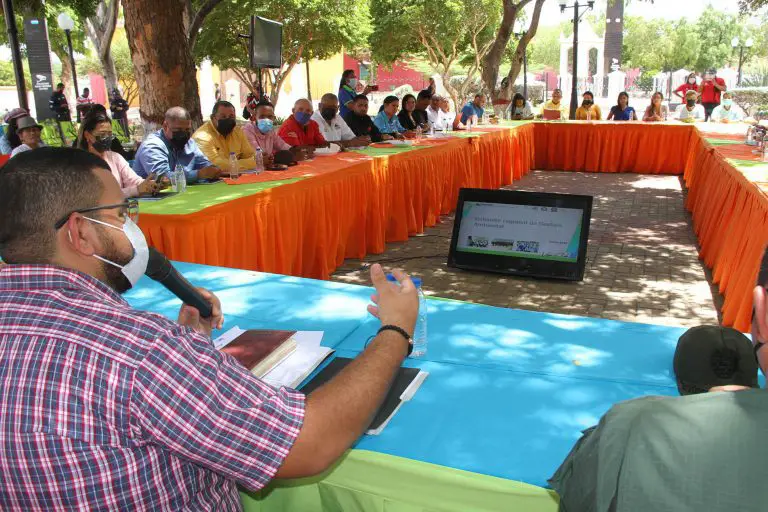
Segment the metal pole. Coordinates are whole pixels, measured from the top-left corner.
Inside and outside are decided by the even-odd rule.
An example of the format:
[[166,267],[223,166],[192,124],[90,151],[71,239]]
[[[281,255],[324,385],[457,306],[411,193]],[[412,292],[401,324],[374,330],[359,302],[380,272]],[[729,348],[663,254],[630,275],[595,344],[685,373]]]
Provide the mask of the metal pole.
[[79,97],[79,91],[78,87],[75,62],[70,30],[65,30],[65,34],[66,34],[72,71],[73,82],[76,94],[76,98]]
[[578,102],[577,95],[577,76],[578,54],[578,10],[579,6],[578,3],[574,3],[573,10],[574,8],[574,17],[573,22],[574,26],[573,31],[573,49],[572,70],[573,74],[572,79],[572,86],[570,108],[570,119],[575,121]]
[[24,74],[18,39],[18,34],[16,26],[12,0],[3,0],[3,7],[12,55],[13,64],[19,104],[20,107],[29,111],[28,100],[26,92]]
[[740,53],[739,60],[738,75],[737,86],[739,87],[741,86],[742,78],[742,71],[744,52],[744,46],[740,46]]

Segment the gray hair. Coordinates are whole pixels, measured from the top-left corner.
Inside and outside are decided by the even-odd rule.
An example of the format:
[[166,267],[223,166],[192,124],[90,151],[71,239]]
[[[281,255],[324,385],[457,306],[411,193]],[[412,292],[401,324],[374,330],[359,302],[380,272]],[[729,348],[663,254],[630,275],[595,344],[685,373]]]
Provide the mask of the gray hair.
[[188,111],[182,107],[176,106],[177,107],[172,107],[166,111],[164,120],[168,122],[179,121],[184,121],[191,120],[191,117]]
[[321,103],[338,101],[338,97],[335,94],[331,93],[325,93],[321,98]]

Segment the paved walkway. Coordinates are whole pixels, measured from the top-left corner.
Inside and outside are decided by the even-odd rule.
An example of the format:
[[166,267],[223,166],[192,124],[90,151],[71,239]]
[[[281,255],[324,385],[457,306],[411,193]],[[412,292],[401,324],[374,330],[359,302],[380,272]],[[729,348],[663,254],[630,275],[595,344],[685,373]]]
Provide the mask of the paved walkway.
[[430,295],[497,306],[670,325],[691,326],[718,322],[718,307],[723,300],[711,283],[711,276],[698,259],[697,242],[691,226],[690,216],[683,206],[684,194],[679,177],[626,174],[602,174],[535,171],[510,187],[515,189],[593,195],[594,199],[585,277],[583,282],[558,282],[458,270],[446,266],[454,216],[444,217],[441,223],[406,242],[388,244],[385,254],[368,256],[365,260],[347,260],[330,279],[347,283],[368,284],[367,264],[380,261],[386,268],[402,268],[411,274],[423,277],[425,292]]

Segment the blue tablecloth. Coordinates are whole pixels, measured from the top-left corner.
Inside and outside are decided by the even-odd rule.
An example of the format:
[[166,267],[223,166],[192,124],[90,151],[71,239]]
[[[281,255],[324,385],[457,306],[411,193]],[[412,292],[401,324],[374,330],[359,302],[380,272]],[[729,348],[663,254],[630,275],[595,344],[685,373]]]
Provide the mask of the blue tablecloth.
[[[426,369],[431,374],[411,402],[405,404],[380,436],[364,436],[355,447],[493,476],[544,486],[584,429],[592,425],[616,402],[650,394],[677,395],[671,365],[675,344],[683,329],[505,309],[448,301],[430,300],[428,326],[429,350],[425,359],[409,359],[405,364]],[[323,344],[337,349],[337,355],[354,356],[377,327],[366,311],[371,288],[253,272],[180,263],[175,265],[192,283],[211,289],[221,298],[228,327],[325,330]],[[126,297],[132,305],[176,318],[180,303],[159,285],[145,278]]]

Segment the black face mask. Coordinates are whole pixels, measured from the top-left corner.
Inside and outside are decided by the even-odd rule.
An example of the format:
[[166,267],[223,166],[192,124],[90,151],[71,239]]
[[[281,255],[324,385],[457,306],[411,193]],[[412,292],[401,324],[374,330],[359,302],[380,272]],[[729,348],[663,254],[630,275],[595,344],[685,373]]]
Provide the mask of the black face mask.
[[332,108],[323,108],[321,111],[321,115],[326,121],[330,121],[335,117],[337,112],[336,109]]
[[231,118],[227,118],[225,119],[219,119],[217,125],[217,129],[219,133],[226,137],[228,135],[232,132],[236,125],[236,120]]
[[686,103],[688,107],[692,107],[695,106],[696,102],[696,100],[687,100]]
[[94,138],[95,140],[92,145],[96,151],[101,153],[109,149],[110,149],[112,142],[114,138],[112,135],[105,135]]
[[173,131],[172,136],[170,141],[173,146],[178,149],[184,148],[190,138],[189,132],[182,130],[177,131]]
[[583,102],[583,106],[587,107],[592,105],[593,103],[593,101],[588,99],[584,99]]

